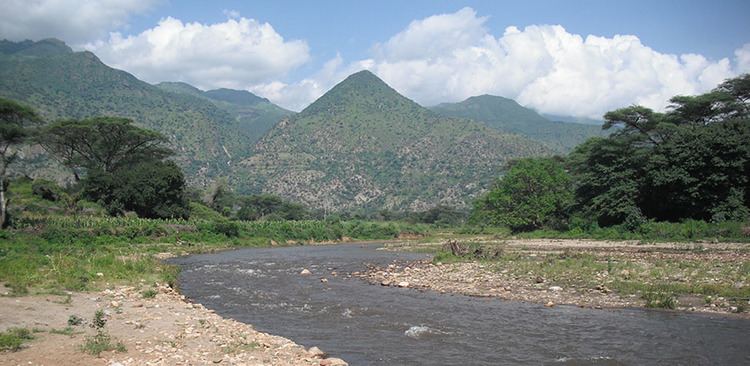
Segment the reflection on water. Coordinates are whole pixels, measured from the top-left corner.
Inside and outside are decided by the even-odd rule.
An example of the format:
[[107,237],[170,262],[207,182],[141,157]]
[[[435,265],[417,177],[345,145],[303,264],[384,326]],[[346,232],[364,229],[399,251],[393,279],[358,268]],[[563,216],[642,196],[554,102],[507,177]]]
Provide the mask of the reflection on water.
[[[346,277],[346,273],[364,270],[367,263],[382,265],[398,260],[422,258],[424,255],[379,251],[375,245],[352,245],[248,249],[174,259],[183,267],[179,285],[186,296],[215,310],[218,314],[252,324],[259,330],[286,337],[308,347],[317,346],[334,356],[343,358],[353,365],[726,365],[750,364],[750,321],[726,317],[639,310],[595,310],[566,306],[548,308],[538,305],[484,298],[476,298],[370,285],[359,279]],[[312,275],[299,275],[306,267]]]

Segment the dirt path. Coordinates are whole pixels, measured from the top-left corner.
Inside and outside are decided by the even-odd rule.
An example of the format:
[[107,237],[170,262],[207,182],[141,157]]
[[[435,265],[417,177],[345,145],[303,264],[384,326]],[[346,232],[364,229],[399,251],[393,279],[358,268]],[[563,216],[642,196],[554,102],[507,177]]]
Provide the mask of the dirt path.
[[[98,293],[73,293],[68,296],[52,296],[0,297],[0,330],[16,327],[33,329],[35,338],[18,351],[0,353],[0,365],[216,365],[347,365],[341,360],[333,358],[324,359],[321,351],[314,348],[307,350],[287,339],[256,331],[249,325],[220,317],[202,306],[185,302],[184,298],[170,288],[161,286],[155,288],[156,297],[145,299],[141,292],[132,287],[119,287]],[[120,341],[128,348],[126,352],[107,351],[96,357],[82,352],[81,347],[87,336],[94,335],[94,330],[88,325],[97,309],[103,309],[108,318],[106,329],[115,341]],[[64,331],[72,314],[85,319],[85,323],[67,330],[65,334],[56,334],[51,330]]]

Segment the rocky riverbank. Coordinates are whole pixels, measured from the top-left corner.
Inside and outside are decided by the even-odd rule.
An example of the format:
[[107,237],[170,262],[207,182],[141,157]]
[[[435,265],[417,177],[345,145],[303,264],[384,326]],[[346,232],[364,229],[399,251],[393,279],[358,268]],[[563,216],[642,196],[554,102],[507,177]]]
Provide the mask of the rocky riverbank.
[[[34,338],[17,351],[0,353],[0,365],[107,365],[114,366],[137,365],[301,365],[341,366],[347,364],[342,359],[326,358],[325,353],[315,347],[307,349],[287,339],[257,331],[250,325],[223,318],[199,304],[190,303],[170,287],[158,285],[153,287],[114,287],[98,293],[71,293],[60,296],[54,295],[14,297],[0,296],[0,330],[12,328],[25,328],[31,330]],[[97,357],[84,352],[81,345],[96,332],[89,325],[94,314],[99,309],[103,310],[107,321],[105,331],[111,336],[112,342],[120,342],[124,347],[117,351],[105,351]],[[73,317],[85,319],[80,325],[74,325]]]
[[[713,296],[689,291],[715,291],[731,293],[746,293],[750,255],[743,245],[718,244],[713,247],[666,244],[643,245],[630,242],[606,242],[571,240],[518,240],[501,242],[478,242],[477,245],[491,248],[494,258],[448,257],[449,263],[431,260],[392,264],[386,267],[373,267],[358,276],[375,285],[403,287],[449,293],[539,303],[551,307],[560,303],[598,309],[624,307],[660,307],[688,311],[736,314],[748,318],[748,298]],[[429,248],[430,244],[392,246],[391,249],[408,250]],[[669,293],[653,290],[663,288],[674,291]]]

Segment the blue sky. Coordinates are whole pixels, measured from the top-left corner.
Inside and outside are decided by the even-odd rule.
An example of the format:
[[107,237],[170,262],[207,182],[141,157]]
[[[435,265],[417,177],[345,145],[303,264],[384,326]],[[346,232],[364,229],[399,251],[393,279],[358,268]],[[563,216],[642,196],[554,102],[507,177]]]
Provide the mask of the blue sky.
[[226,17],[223,10],[236,10],[243,16],[270,23],[281,34],[287,38],[307,40],[312,52],[313,62],[300,70],[299,74],[312,70],[339,52],[346,59],[368,58],[372,44],[385,40],[405,27],[413,20],[420,19],[436,14],[454,12],[467,6],[476,10],[478,14],[490,17],[485,25],[495,34],[500,33],[509,25],[521,27],[534,24],[561,24],[571,33],[610,36],[617,34],[632,34],[638,36],[645,45],[666,53],[698,53],[714,59],[732,56],[733,51],[750,41],[750,0],[721,1],[674,0],[628,1],[557,0],[533,1],[392,1],[278,1],[171,1],[163,3],[144,15],[133,20],[131,31],[139,31],[152,27],[161,17],[170,16],[184,20],[208,23],[222,22]]
[[667,107],[669,97],[678,94],[696,94],[710,90],[723,80],[750,71],[750,1],[390,1],[192,1],[160,0],[8,0],[0,17],[0,38],[17,39],[61,38],[78,50],[92,50],[108,65],[123,69],[148,82],[185,81],[204,89],[226,87],[249,90],[295,111],[303,108],[348,75],[362,69],[371,70],[404,95],[424,105],[457,101],[479,94],[505,95],[542,112],[592,117],[622,105],[641,104],[661,111]]

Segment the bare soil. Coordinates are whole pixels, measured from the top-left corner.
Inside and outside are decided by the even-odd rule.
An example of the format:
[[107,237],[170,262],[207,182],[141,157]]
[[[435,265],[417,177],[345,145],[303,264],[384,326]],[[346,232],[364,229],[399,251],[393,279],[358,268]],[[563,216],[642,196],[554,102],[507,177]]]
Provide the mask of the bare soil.
[[[157,295],[153,298],[144,298],[142,291],[133,287],[116,287],[97,293],[71,293],[67,296],[48,295],[16,297],[0,296],[0,330],[15,327],[33,329],[35,338],[18,351],[0,353],[0,365],[248,365],[346,365],[342,360],[331,358],[325,359],[323,352],[313,347],[309,351],[287,339],[254,330],[252,326],[218,316],[201,305],[189,303],[173,289],[165,286],[156,286]],[[88,325],[97,309],[103,309],[107,315],[106,330],[114,340],[122,342],[127,348],[126,352],[107,351],[98,357],[83,353],[81,346],[87,337],[96,332]],[[84,324],[72,327],[72,334],[54,334],[49,331],[66,329],[71,314],[85,319]]]

